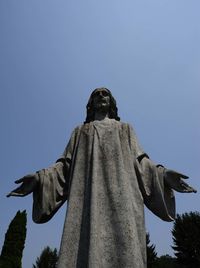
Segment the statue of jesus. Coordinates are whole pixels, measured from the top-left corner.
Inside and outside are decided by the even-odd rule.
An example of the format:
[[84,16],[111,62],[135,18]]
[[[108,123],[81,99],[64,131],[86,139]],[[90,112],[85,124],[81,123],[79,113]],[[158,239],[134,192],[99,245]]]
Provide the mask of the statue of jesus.
[[34,174],[28,175],[16,181],[20,186],[8,194],[8,196],[24,196],[33,193],[33,222],[42,223],[49,221],[59,208],[67,201],[67,211],[60,248],[58,268],[146,268],[146,236],[144,218],[144,205],[160,218],[165,221],[173,221],[175,217],[175,200],[173,190],[184,193],[197,192],[192,187],[185,183],[186,176],[178,172],[168,169],[161,165],[156,165],[143,150],[137,140],[134,130],[129,124],[121,122],[119,117],[115,99],[107,88],[97,88],[92,92],[87,105],[87,116],[84,124],[75,128],[63,153],[56,163],[49,167],[38,171]]

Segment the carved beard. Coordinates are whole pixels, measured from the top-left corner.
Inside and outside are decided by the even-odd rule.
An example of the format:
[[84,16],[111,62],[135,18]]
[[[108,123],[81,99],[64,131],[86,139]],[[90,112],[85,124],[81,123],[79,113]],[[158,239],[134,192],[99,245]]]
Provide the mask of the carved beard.
[[104,113],[109,111],[110,107],[110,104],[103,100],[101,101],[99,101],[94,107],[94,111],[97,112],[104,112]]

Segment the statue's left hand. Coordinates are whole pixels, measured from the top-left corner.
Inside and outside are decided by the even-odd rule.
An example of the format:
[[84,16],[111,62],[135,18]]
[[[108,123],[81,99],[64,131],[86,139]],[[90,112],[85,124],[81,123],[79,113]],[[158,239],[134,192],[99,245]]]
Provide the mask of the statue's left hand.
[[168,186],[176,191],[183,193],[189,193],[193,192],[195,193],[198,191],[196,190],[183,181],[183,179],[188,179],[188,176],[185,175],[180,173],[173,170],[166,169],[164,174],[164,178],[165,182]]

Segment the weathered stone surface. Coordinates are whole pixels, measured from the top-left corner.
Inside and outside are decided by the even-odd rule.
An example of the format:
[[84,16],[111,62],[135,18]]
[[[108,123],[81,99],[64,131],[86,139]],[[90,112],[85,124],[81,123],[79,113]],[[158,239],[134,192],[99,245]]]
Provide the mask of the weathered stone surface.
[[172,170],[165,169],[162,165],[155,165],[141,148],[132,127],[128,124],[120,122],[117,112],[116,102],[109,90],[105,88],[98,88],[92,93],[87,106],[87,115],[85,123],[74,130],[70,140],[63,154],[53,166],[24,177],[16,181],[20,186],[7,195],[10,196],[25,196],[33,192],[33,220],[37,223],[43,223],[49,220],[66,200],[68,201],[67,211],[62,238],[58,268],[146,268],[146,235],[144,221],[144,204],[155,214],[163,220],[172,221],[175,215],[175,201],[172,189],[181,192],[197,192],[193,188],[186,184],[181,178],[185,179],[187,176]]
[[[165,191],[163,180],[163,168],[155,166],[146,156],[138,144],[135,134],[129,125],[115,120],[116,119],[107,119],[100,121],[94,121],[76,128],[63,155],[53,167],[39,172],[40,186],[34,194],[34,209],[33,217],[36,222],[43,222],[51,217],[64,200],[68,199],[68,207],[62,239],[59,264],[58,268],[71,267],[120,267],[136,267],[141,268],[146,266],[146,251],[144,217],[144,201],[152,211],[165,220],[172,220],[174,215],[174,199],[169,190]],[[65,178],[66,167],[70,170]],[[68,194],[64,191],[69,188]]]

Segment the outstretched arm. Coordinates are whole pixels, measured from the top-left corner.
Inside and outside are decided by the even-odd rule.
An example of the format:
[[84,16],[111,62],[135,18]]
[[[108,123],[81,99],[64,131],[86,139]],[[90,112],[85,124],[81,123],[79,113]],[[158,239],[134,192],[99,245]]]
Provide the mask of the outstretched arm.
[[35,174],[28,175],[16,181],[15,183],[20,184],[21,182],[21,185],[9,193],[7,197],[13,196],[22,197],[27,195],[33,192],[33,218],[34,222],[38,223],[42,223],[46,222],[52,218],[52,217],[67,199],[68,197],[70,185],[70,179],[71,161],[76,139],[77,132],[75,128],[72,134],[71,138],[62,156],[58,159],[56,163],[49,167],[36,172]]
[[171,221],[175,219],[175,198],[173,192],[173,190],[184,193],[196,192],[196,190],[184,182],[183,179],[189,178],[182,174],[172,170],[167,169],[161,165],[154,165],[153,161],[144,156],[136,162],[136,171],[141,192],[143,196],[145,205],[155,214],[162,219],[166,221]]
[[23,197],[29,194],[33,193],[33,220],[37,223],[42,223],[47,221],[51,219],[51,218],[65,201],[67,200],[68,193],[69,179],[68,174],[69,168],[69,164],[63,162],[63,161],[59,161],[48,168],[38,171],[34,174],[27,175],[20,179],[14,182],[17,184],[21,184],[21,185],[9,193],[7,197],[13,196],[18,197]]

